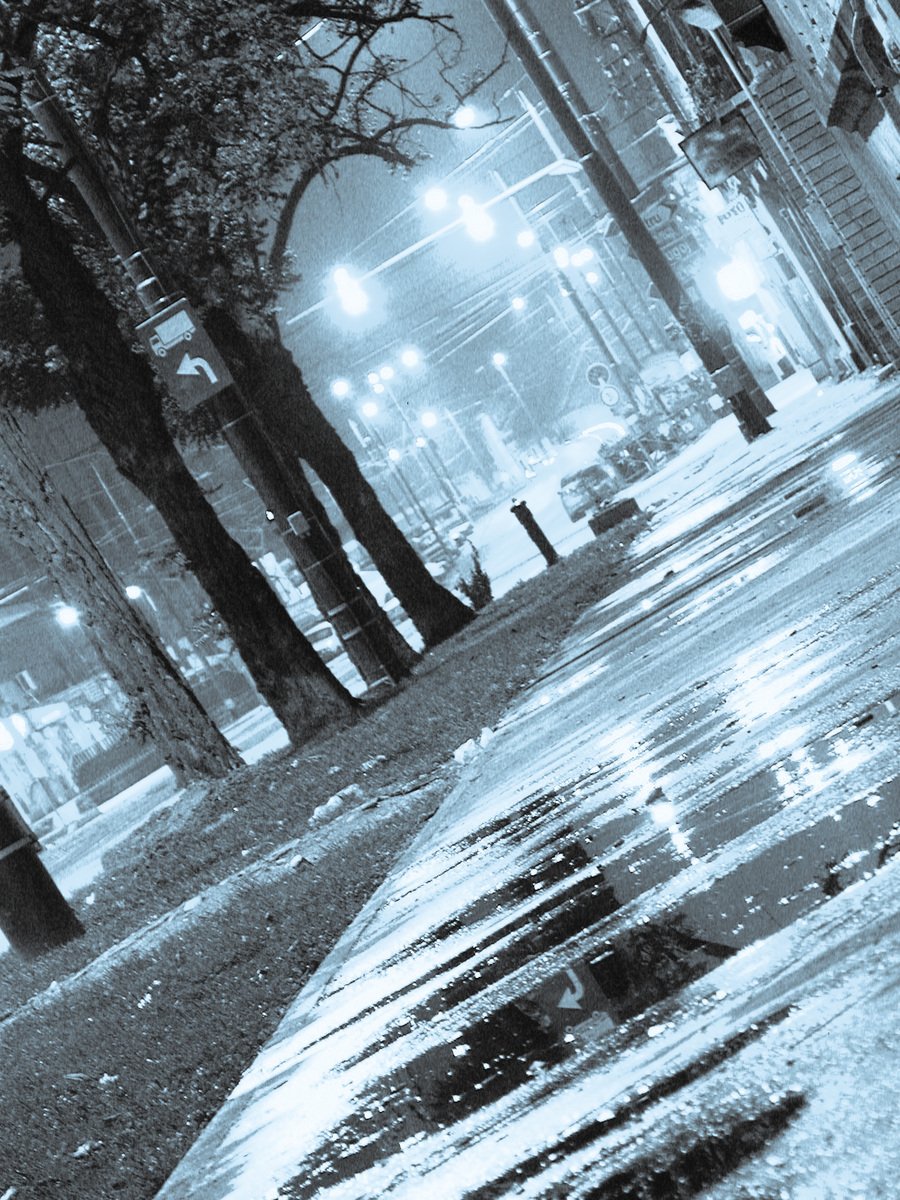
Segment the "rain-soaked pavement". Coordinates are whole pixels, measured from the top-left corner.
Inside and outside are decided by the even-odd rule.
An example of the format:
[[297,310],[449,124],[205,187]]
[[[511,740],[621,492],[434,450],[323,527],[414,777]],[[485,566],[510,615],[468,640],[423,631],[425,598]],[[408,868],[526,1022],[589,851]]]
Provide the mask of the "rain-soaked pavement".
[[222,1200],[539,1197],[842,1200],[897,1196],[900,999],[900,809],[898,629],[900,568],[893,519],[900,497],[897,386],[883,385],[876,398],[847,397],[843,425],[816,409],[747,449],[694,458],[695,482],[681,483],[635,546],[636,579],[585,616],[565,646],[470,762],[459,785],[297,1001],[225,1106],[160,1194],[160,1200]]

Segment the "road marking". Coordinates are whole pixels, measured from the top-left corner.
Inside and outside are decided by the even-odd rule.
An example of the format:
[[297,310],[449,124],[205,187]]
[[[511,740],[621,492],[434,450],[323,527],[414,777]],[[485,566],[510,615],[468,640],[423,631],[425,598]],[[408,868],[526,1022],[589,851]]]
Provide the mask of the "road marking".
[[585,989],[584,985],[577,974],[573,969],[569,968],[565,971],[572,984],[571,988],[567,987],[558,1003],[558,1008],[580,1010],[581,1006],[580,1002],[584,995]]

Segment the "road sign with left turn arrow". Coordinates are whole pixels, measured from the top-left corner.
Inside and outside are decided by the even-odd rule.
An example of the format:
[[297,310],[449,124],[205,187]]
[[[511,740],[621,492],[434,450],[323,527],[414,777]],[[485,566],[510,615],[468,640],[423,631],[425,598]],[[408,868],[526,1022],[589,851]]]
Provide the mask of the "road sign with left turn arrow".
[[152,361],[181,407],[191,409],[233,383],[232,375],[187,300],[181,298],[137,326],[137,331],[151,353]]

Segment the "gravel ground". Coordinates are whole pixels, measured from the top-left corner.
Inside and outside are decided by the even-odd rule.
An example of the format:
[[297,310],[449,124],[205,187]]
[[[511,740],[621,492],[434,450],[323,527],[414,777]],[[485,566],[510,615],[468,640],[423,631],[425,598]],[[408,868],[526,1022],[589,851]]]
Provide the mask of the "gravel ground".
[[[159,813],[105,858],[101,877],[72,901],[87,930],[84,937],[29,964],[7,954],[0,962],[0,1064],[4,1101],[0,1109],[0,1200],[142,1200],[153,1196],[278,1023],[283,1012],[452,785],[457,773],[452,751],[497,720],[586,608],[623,582],[626,546],[637,526],[629,522],[489,605],[470,628],[427,656],[406,685],[353,727],[240,769],[223,782],[187,789],[174,807]],[[313,812],[338,792],[344,797],[324,814]]]

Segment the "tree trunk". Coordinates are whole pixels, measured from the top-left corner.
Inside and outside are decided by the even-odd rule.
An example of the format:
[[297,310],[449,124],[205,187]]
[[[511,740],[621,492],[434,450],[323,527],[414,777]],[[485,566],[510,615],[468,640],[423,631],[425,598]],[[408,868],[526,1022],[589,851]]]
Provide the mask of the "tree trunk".
[[143,357],[133,351],[118,328],[117,313],[79,260],[31,189],[18,160],[7,154],[0,155],[0,202],[6,210],[14,241],[20,247],[22,275],[41,303],[53,332],[66,356],[82,412],[124,476],[154,504],[229,631],[258,688],[294,740],[302,739],[317,729],[350,716],[357,708],[352,698],[327,669],[285,611],[270,587],[222,525],[179,455],[164,420],[152,370]]
[[333,596],[343,600],[355,620],[350,623],[360,629],[395,680],[407,676],[418,657],[377,603],[370,591],[358,576],[344,549],[339,535],[304,472],[292,447],[283,447],[280,426],[273,424],[268,406],[260,402],[260,393],[268,391],[268,378],[259,376],[267,368],[256,341],[238,326],[229,314],[220,309],[212,309],[205,316],[204,324],[216,343],[228,347],[230,367],[259,422],[287,460],[292,462],[291,481],[301,509],[310,527],[304,538],[308,561],[297,560],[322,614],[334,624],[339,635],[341,631],[330,611]]
[[6,453],[0,479],[0,521],[17,540],[35,552],[61,590],[79,601],[85,624],[100,659],[121,688],[131,707],[132,724],[144,739],[153,740],[181,786],[197,778],[221,777],[241,761],[182,679],[137,609],[129,601],[122,587],[64,497],[60,495],[33,456],[13,415],[0,411],[0,441]]
[[475,617],[473,611],[447,589],[435,581],[377,497],[375,491],[362,474],[355,457],[313,401],[294,358],[273,332],[264,338],[251,336],[227,317],[229,348],[248,370],[248,398],[269,432],[283,450],[307,462],[326,484],[357,537],[423,637],[426,646],[432,646],[459,631]]

